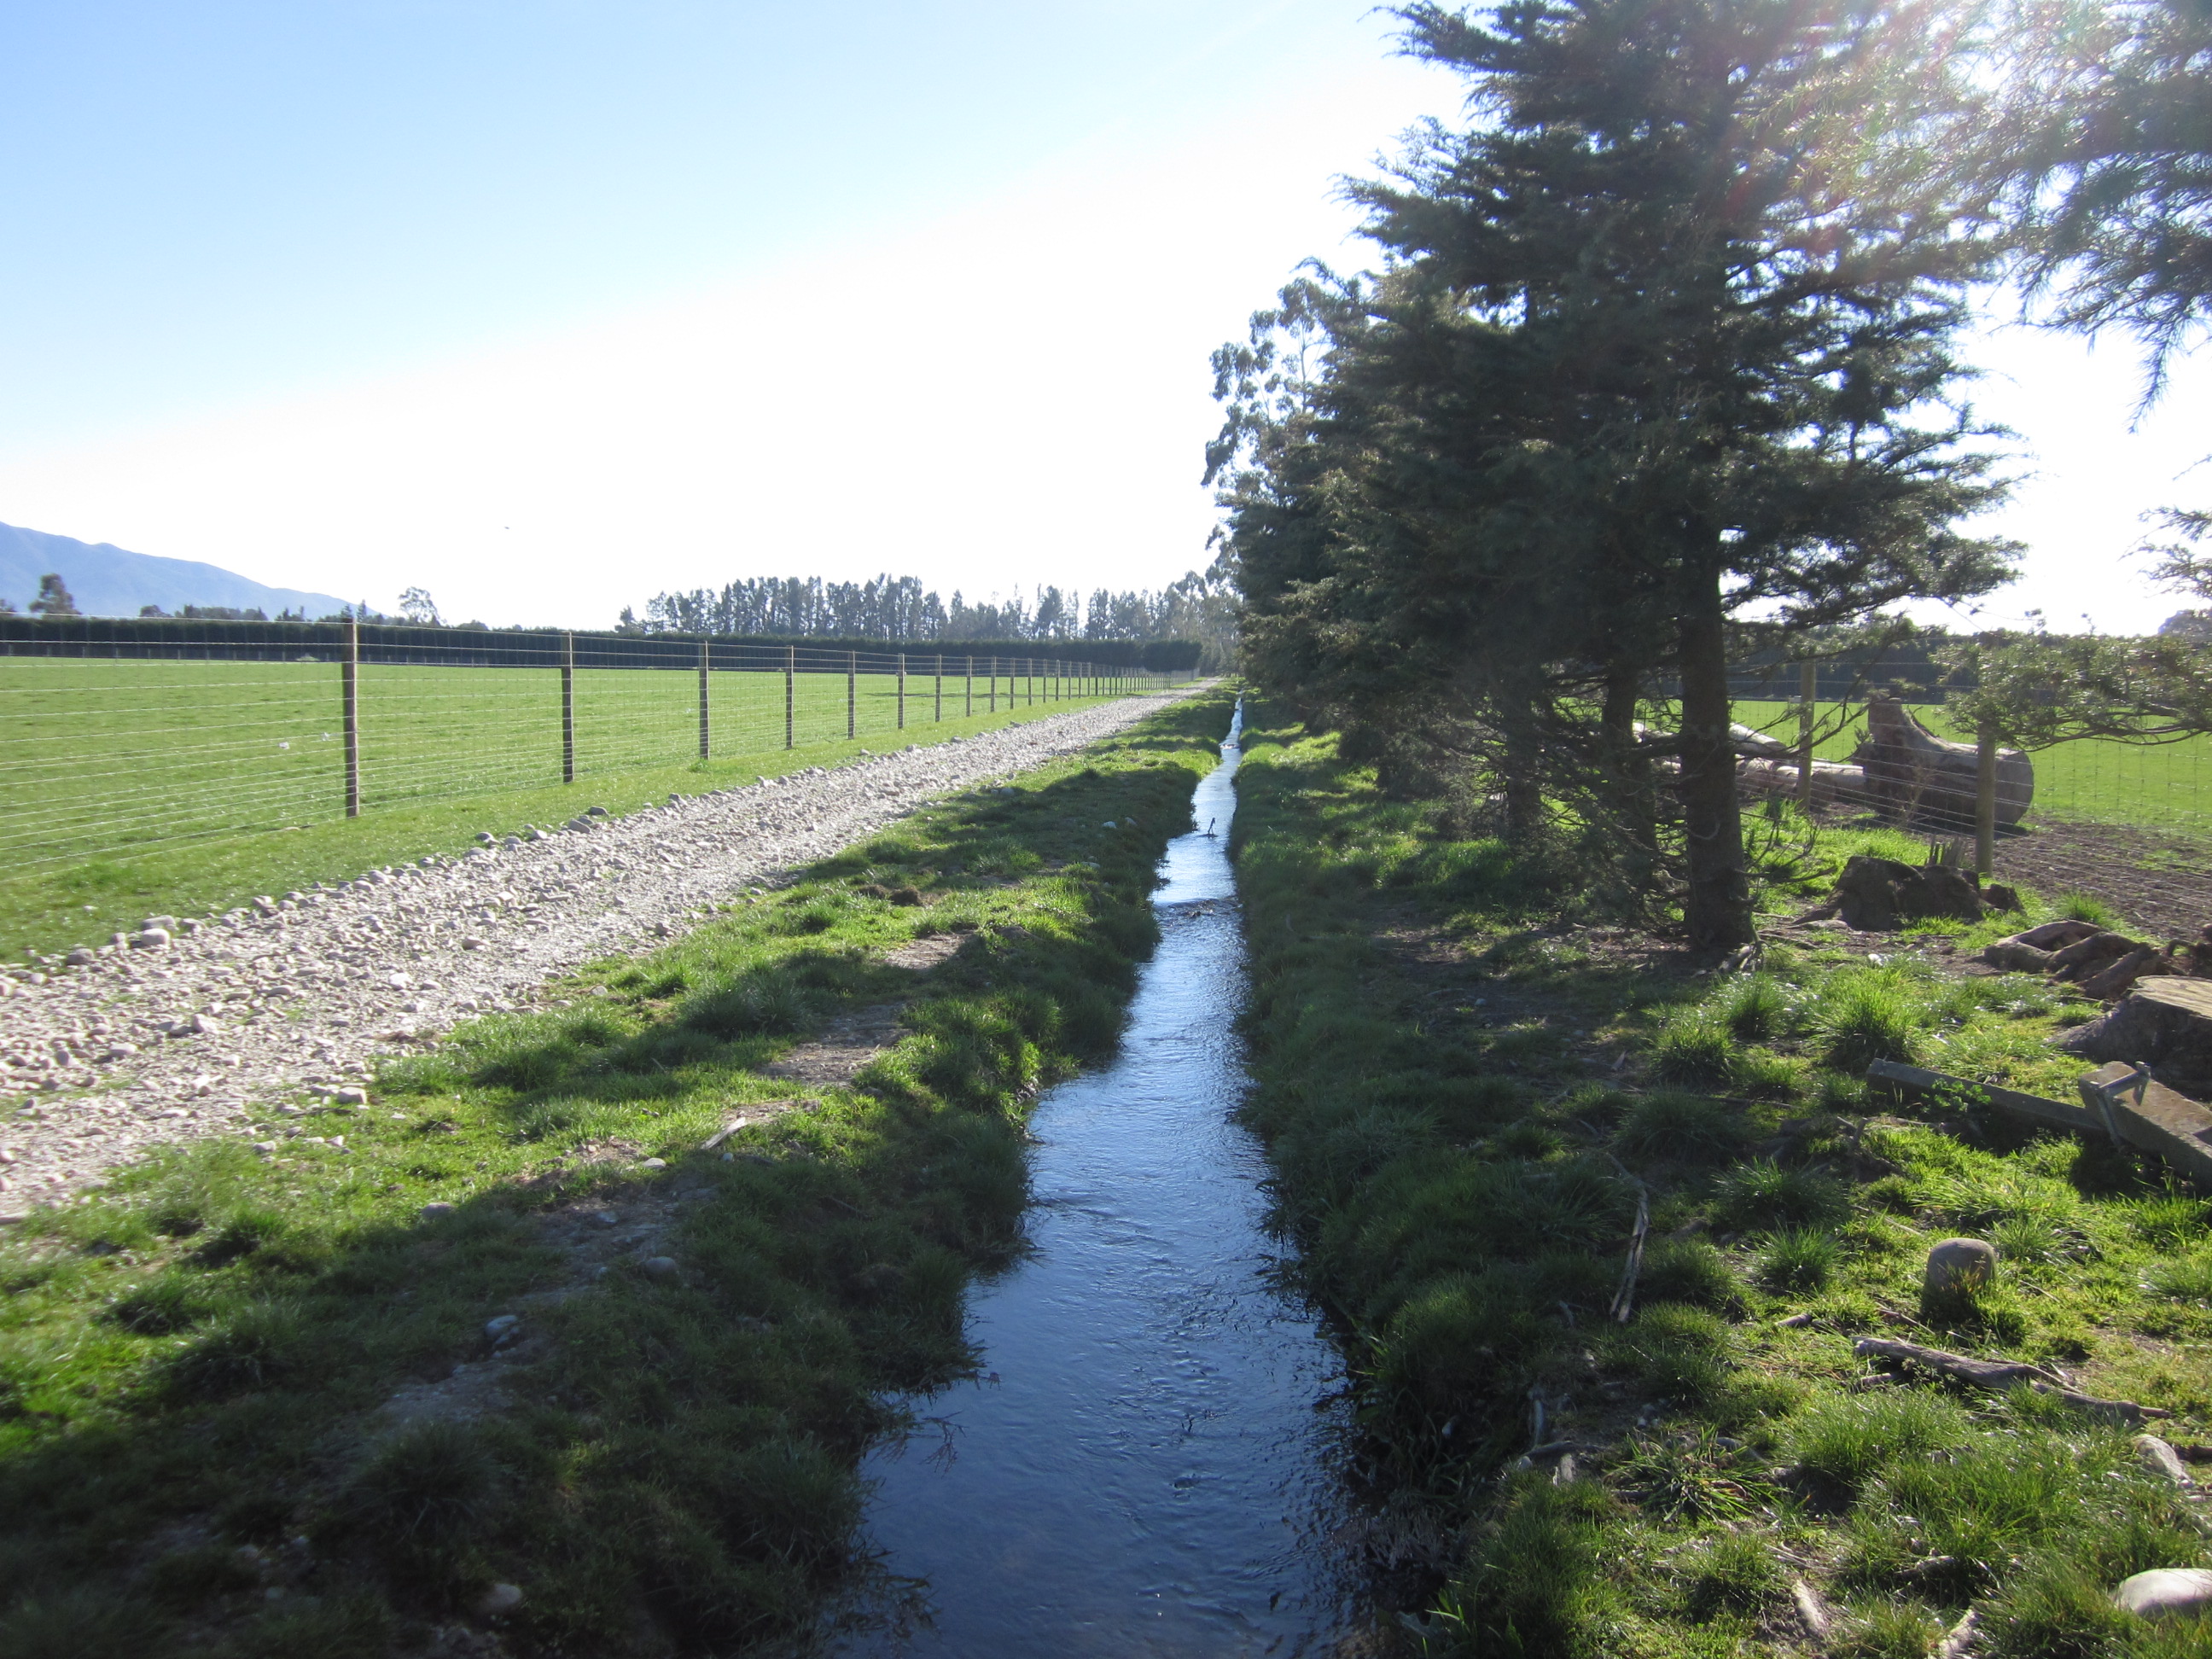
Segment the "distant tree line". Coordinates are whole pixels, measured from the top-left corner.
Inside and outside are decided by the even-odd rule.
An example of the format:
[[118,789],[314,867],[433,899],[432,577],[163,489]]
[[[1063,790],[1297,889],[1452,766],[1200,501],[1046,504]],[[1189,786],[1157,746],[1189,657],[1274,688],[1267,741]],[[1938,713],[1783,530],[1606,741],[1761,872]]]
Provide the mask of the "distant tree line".
[[625,606],[619,626],[624,633],[678,632],[727,636],[855,639],[901,643],[948,643],[978,641],[1054,643],[1186,640],[1198,642],[1218,666],[1233,650],[1236,599],[1224,570],[1191,574],[1158,592],[1095,590],[1087,599],[1052,586],[973,605],[957,589],[948,602],[915,577],[884,574],[861,582],[828,582],[820,578],[758,578],[737,580],[720,588],[659,593],[647,602],[642,619]]
[[[2014,278],[2051,326],[2132,329],[2146,343],[2152,398],[2205,321],[2212,267],[2212,8],[2180,0],[1519,0],[1475,9],[1419,0],[1396,7],[1406,50],[1462,76],[1468,119],[1426,124],[1383,177],[1351,183],[1382,270],[1348,276],[1311,264],[1214,363],[1225,424],[1208,456],[1242,607],[1243,665],[1401,792],[1456,794],[1472,816],[1529,848],[1571,848],[1577,882],[1605,871],[1624,900],[1680,908],[1692,944],[1725,951],[1755,938],[1729,700],[1732,664],[1814,656],[1915,599],[1967,600],[2011,580],[2019,548],[1970,527],[2006,490],[1956,352],[1974,301]],[[2028,636],[1984,653],[1974,667],[1993,719],[2057,671],[2101,678],[2100,696],[2146,692],[2135,731],[2207,708],[2185,652],[2057,653]],[[2210,599],[2203,513],[2171,513],[2160,576]]]

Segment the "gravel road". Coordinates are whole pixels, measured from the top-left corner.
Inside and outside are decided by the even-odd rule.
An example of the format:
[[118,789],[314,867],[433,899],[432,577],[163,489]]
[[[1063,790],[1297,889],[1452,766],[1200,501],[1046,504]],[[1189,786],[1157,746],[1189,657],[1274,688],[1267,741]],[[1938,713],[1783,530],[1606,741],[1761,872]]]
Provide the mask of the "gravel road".
[[354,882],[274,898],[210,921],[155,919],[155,928],[55,972],[9,969],[0,987],[0,1221],[65,1200],[152,1145],[230,1131],[302,1091],[327,1095],[362,1085],[376,1056],[404,1051],[465,1016],[513,1007],[545,979],[617,951],[648,948],[687,929],[707,908],[869,836],[928,800],[1016,774],[1118,732],[1188,688],[1046,717],[984,734],[711,793],[469,853],[372,872]]

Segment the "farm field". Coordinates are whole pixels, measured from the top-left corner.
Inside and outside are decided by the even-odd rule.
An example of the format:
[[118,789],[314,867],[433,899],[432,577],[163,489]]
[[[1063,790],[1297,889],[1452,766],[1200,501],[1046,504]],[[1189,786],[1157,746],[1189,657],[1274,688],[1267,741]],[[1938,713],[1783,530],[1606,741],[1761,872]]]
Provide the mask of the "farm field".
[[[137,845],[343,817],[344,803],[342,674],[338,664],[11,659],[0,661],[0,726],[9,736],[0,769],[0,869],[62,862]],[[558,785],[563,757],[558,670],[364,664],[360,672],[361,788],[365,811],[430,796]],[[578,777],[690,763],[698,757],[697,677],[690,671],[582,670],[574,676],[575,770]],[[711,680],[711,758],[732,758],[784,749],[784,678],[779,672],[717,672]],[[845,676],[802,673],[794,683],[793,737],[800,746],[841,741],[848,735]],[[931,678],[908,678],[904,742],[969,718],[967,682],[949,678],[941,708]],[[854,685],[854,737],[896,738],[901,731],[897,677],[864,673]],[[1054,707],[1047,684],[999,679],[994,701],[987,678],[974,683],[975,714]]]
[[673,792],[696,793],[902,746],[975,733],[1104,700],[1027,701],[1010,704],[1002,678],[994,714],[981,678],[969,717],[963,682],[948,678],[940,722],[928,678],[909,677],[907,731],[897,731],[896,677],[862,675],[856,688],[858,736],[844,738],[844,678],[801,675],[795,683],[795,749],[783,749],[781,675],[718,672],[711,690],[713,758],[697,759],[696,675],[644,671],[578,671],[576,782],[561,783],[558,675],[551,670],[362,667],[362,817],[344,818],[337,666],[329,664],[221,664],[20,659],[0,661],[0,714],[10,736],[0,768],[0,948],[11,956],[97,942],[154,913],[209,914],[264,892],[350,878],[378,865],[466,848],[477,832],[556,823],[595,803],[619,814]]
[[[2212,738],[2200,735],[2173,744],[2147,747],[2094,738],[2068,743],[2033,753],[2037,787],[2029,819],[2117,824],[2212,836]],[[1821,706],[1816,758],[1845,761],[1863,735],[1864,715],[1854,713],[1837,730],[1838,716],[1849,711],[1826,703]],[[1795,706],[1787,702],[1745,701],[1736,704],[1737,720],[1794,744],[1797,727]],[[1939,705],[1912,709],[1932,732],[1955,741],[1967,738],[1947,721]]]

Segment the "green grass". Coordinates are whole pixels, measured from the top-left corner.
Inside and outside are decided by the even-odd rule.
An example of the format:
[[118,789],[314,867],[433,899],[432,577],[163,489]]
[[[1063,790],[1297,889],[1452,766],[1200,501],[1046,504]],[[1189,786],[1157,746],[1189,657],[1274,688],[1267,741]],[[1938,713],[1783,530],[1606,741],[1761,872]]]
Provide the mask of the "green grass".
[[[1003,679],[994,714],[979,680],[971,718],[959,682],[948,680],[941,723],[927,678],[909,676],[907,728],[897,729],[895,677],[860,677],[858,736],[845,739],[842,677],[799,675],[795,750],[783,750],[781,675],[717,673],[712,759],[698,760],[695,674],[579,670],[578,781],[561,784],[556,674],[551,671],[364,667],[364,814],[345,819],[335,714],[336,665],[0,659],[0,713],[8,720],[9,756],[0,765],[0,952],[63,951],[136,926],[147,914],[214,915],[258,895],[345,879],[390,862],[463,850],[477,832],[561,823],[592,803],[619,814],[675,793],[696,793],[903,746],[967,736],[1088,703],[1040,701],[1012,703]],[[542,700],[553,685],[550,727]]]
[[[2067,742],[2033,754],[2036,779],[2031,817],[2110,823],[2199,836],[2212,834],[2212,735],[2198,735],[2170,744],[2139,746],[2102,738]],[[1797,729],[1796,704],[1746,700],[1736,704],[1735,718],[1795,747]],[[1815,744],[1816,758],[1844,761],[1864,736],[1863,714],[1857,714]],[[1954,741],[1972,741],[1972,735],[1948,723],[1940,705],[1927,705],[1913,710],[1933,733]],[[1822,706],[1822,729],[1834,724],[1838,710],[1834,705]]]
[[[1803,1651],[1787,1583],[1802,1574],[1839,1611],[1833,1653],[1924,1655],[1970,1606],[1979,1612],[1986,1659],[2113,1659],[2203,1651],[2203,1631],[2162,1632],[2112,1611],[2112,1586],[2149,1565],[2212,1565],[2212,1548],[2191,1510],[2136,1460],[2127,1431],[2033,1395],[1954,1393],[1923,1376],[1867,1376],[1851,1341],[1872,1334],[2063,1368],[2084,1392],[2166,1408],[2175,1440],[2212,1438],[2212,1206],[2111,1146],[1872,1096],[1859,1074],[1869,1058],[1909,1052],[1946,1071],[2069,1099],[2080,1066],[2046,1042],[2081,1006],[2040,980],[1954,977],[1911,948],[1945,933],[1963,956],[2021,919],[1908,929],[1878,965],[1842,948],[1770,945],[1759,975],[1699,978],[1591,934],[1573,863],[1455,837],[1443,808],[1382,798],[1370,774],[1260,707],[1249,730],[1235,842],[1255,978],[1247,1017],[1257,1085],[1246,1112],[1269,1146],[1279,1215],[1346,1348],[1373,1468],[1441,1537],[1421,1614],[1431,1655],[1662,1659]],[[1962,1234],[1996,1243],[1998,1282],[1939,1308],[1919,1298],[1926,1250]],[[1850,854],[1886,845],[1880,833],[1828,833],[1795,878],[1771,872],[1759,900],[1767,915],[1801,911]],[[1545,1406],[1543,1438],[1576,1444],[1576,1479],[1514,1468],[1532,1435],[1532,1398]],[[1651,1224],[1631,1318],[1610,1319],[1640,1195]]]
[[[654,954],[592,965],[522,1012],[471,1024],[428,1054],[386,1064],[361,1110],[301,1097],[268,1109],[252,1133],[168,1150],[73,1206],[35,1215],[0,1238],[0,1655],[371,1656],[418,1650],[495,1583],[521,1586],[503,1651],[617,1656],[740,1650],[791,1636],[869,1571],[857,1543],[860,1455],[899,1421],[896,1395],[968,1371],[960,1301],[969,1274],[1012,1259],[1025,1195],[1023,1121],[1040,1088],[1111,1049],[1138,959],[1153,940],[1150,871],[1228,718],[1223,698],[1170,708],[1116,740],[1019,779],[1016,794],[969,797],[925,811]],[[799,1033],[848,1010],[904,999],[903,1040],[849,1085],[800,1089],[763,1073]],[[399,1392],[450,1378],[457,1364],[504,1372],[507,1402],[477,1415],[399,1423],[380,1410]],[[927,931],[964,936],[962,951],[922,976],[884,963],[883,951]],[[812,1100],[700,1150],[737,1112],[803,1093]],[[577,1231],[612,1253],[595,1276]],[[623,1218],[616,1231],[573,1219],[600,1208]],[[506,1350],[486,1322],[520,1316]]]

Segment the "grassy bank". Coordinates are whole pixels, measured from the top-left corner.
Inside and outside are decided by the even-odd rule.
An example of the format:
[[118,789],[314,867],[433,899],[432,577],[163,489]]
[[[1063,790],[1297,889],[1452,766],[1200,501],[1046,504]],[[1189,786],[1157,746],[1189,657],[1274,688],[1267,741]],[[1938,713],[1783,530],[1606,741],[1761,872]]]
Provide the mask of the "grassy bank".
[[677,793],[692,794],[849,761],[866,750],[969,736],[1085,705],[1041,703],[912,727],[903,734],[880,731],[787,750],[779,745],[717,756],[710,761],[593,771],[571,785],[544,783],[488,790],[479,782],[453,781],[451,793],[375,805],[355,820],[305,816],[289,826],[205,834],[0,873],[0,952],[19,959],[26,948],[49,953],[104,941],[115,930],[134,928],[147,915],[213,915],[260,894],[350,879],[386,864],[466,850],[477,832],[511,833],[526,823],[557,824],[596,803],[618,816]]
[[[173,1150],[82,1202],[11,1228],[0,1254],[0,1655],[14,1659],[491,1651],[441,1638],[441,1628],[496,1626],[510,1655],[737,1652],[802,1627],[854,1579],[860,1454],[896,1423],[887,1398],[963,1372],[960,1301],[967,1275],[1015,1248],[1025,1189],[1021,1124],[1039,1088],[1111,1048],[1137,961],[1153,939],[1149,872],[1228,719],[1224,700],[1203,697],[1004,790],[933,808],[657,953],[608,961],[550,988],[539,1008],[465,1027],[431,1054],[390,1065],[358,1109],[304,1097],[271,1109],[256,1135]],[[787,1080],[769,1066],[836,1060],[801,1039],[884,1022],[897,1042],[847,1082]]]
[[[2204,1652],[2201,1626],[2154,1626],[2111,1607],[2110,1588],[2147,1567],[2212,1565],[2199,1516],[2115,1427],[2027,1390],[1978,1395],[1870,1368],[1851,1343],[1869,1335],[2052,1367],[2083,1392],[2170,1410],[2169,1438],[2200,1442],[2212,1425],[2212,1238],[2204,1203],[2107,1146],[2025,1133],[1986,1115],[1872,1099],[1859,1078],[1881,1055],[2071,1100],[2079,1065],[2052,1055],[2044,1039],[2092,1011],[2044,981],[1961,971],[1990,927],[1914,930],[1875,951],[1780,919],[1808,905],[1804,885],[1764,890],[1776,939],[1759,975],[1700,978],[1664,944],[1579,915],[1574,871],[1454,836],[1434,808],[1385,800],[1324,741],[1266,726],[1248,738],[1235,844],[1252,944],[1253,1123],[1270,1145],[1283,1212],[1359,1374],[1363,1418],[1398,1487],[1447,1523],[1423,1628],[1434,1653],[1636,1657],[1813,1651],[1794,1592],[1801,1580],[1837,1617],[1821,1652],[1921,1658],[1971,1608],[1981,1624],[1977,1654],[2047,1658]],[[2002,1259],[1994,1286],[1931,1303],[1920,1291],[1929,1246],[1960,1234],[1993,1241]],[[1640,1199],[1650,1235],[1628,1320],[1613,1318]],[[1849,852],[1897,838],[1830,835],[1802,868],[1817,886]]]

